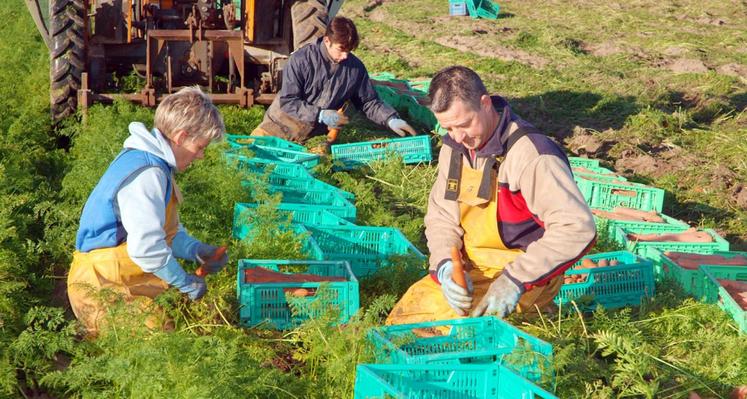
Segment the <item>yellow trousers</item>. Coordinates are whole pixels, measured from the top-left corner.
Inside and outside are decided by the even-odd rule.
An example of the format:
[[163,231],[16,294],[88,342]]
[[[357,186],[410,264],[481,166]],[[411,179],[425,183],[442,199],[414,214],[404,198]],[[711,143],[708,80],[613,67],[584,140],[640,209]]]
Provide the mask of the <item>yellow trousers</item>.
[[[75,251],[67,282],[68,295],[73,311],[78,319],[87,329],[90,334],[97,334],[108,308],[115,302],[122,301],[127,303],[137,301],[140,308],[159,312],[151,300],[168,289],[168,284],[151,273],[146,273],[132,261],[127,253],[127,244],[123,243],[117,247],[97,249],[86,253]],[[146,318],[146,325],[151,328],[162,327],[163,321],[159,322],[155,316]]]
[[[386,325],[417,323],[452,319],[461,317],[449,306],[443,294],[440,285],[433,280],[429,275],[411,286],[394,308],[390,313],[386,321]],[[563,283],[562,275],[549,281],[547,285],[534,288],[526,292],[520,297],[516,311],[520,313],[531,313],[538,307],[541,311],[550,304],[559,291]],[[490,285],[502,272],[503,268],[496,268],[477,267],[468,272],[473,282],[474,291],[472,306],[477,305],[487,291]]]

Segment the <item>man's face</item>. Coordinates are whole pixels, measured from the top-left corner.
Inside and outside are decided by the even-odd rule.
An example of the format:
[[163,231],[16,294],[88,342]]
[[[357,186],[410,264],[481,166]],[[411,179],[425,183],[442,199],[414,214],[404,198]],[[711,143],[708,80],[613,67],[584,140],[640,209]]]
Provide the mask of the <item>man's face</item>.
[[177,170],[181,172],[185,171],[195,160],[204,158],[204,152],[211,140],[203,137],[195,138],[190,137],[183,131],[176,134],[173,139],[170,140],[171,146],[175,157]]
[[493,133],[492,121],[493,121],[492,103],[489,96],[483,95],[480,100],[480,105],[476,110],[469,104],[457,98],[452,103],[448,109],[443,112],[434,114],[440,125],[447,130],[449,136],[458,143],[462,144],[468,149],[472,150],[477,149],[489,139]]
[[333,43],[328,37],[324,37],[323,42],[332,61],[336,63],[340,63],[344,61],[348,58],[350,51],[344,48],[341,44],[337,43]]

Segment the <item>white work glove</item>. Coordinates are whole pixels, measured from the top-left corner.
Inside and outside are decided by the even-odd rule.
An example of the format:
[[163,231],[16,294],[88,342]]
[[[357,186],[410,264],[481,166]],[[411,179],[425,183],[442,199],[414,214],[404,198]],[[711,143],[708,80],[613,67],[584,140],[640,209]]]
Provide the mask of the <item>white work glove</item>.
[[503,318],[513,311],[517,304],[522,291],[522,289],[506,276],[503,274],[491,284],[485,295],[471,313],[470,317],[478,317],[484,315],[494,315],[500,318]]
[[467,283],[467,289],[463,288],[453,281],[452,277],[453,265],[452,261],[446,261],[438,270],[437,277],[441,285],[442,292],[447,302],[454,311],[460,316],[466,316],[471,306],[472,302],[473,284],[469,274],[465,272],[465,279]]
[[405,137],[406,134],[413,136],[417,135],[415,129],[410,126],[407,122],[402,119],[397,118],[393,118],[388,121],[388,127],[395,133],[401,137]]
[[333,109],[326,109],[320,111],[318,118],[318,122],[323,123],[331,128],[339,128],[349,122],[348,117],[343,113]]

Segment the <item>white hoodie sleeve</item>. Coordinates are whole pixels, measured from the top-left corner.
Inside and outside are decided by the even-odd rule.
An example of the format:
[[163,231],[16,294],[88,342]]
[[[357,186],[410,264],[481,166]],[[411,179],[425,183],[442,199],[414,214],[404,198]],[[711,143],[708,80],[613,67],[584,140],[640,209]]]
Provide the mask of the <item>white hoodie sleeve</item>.
[[116,196],[120,219],[127,234],[128,254],[133,261],[146,272],[153,272],[160,269],[173,258],[172,250],[167,244],[164,230],[166,205],[165,200],[166,191],[168,186],[168,176],[159,167],[151,167],[134,174],[125,181]]

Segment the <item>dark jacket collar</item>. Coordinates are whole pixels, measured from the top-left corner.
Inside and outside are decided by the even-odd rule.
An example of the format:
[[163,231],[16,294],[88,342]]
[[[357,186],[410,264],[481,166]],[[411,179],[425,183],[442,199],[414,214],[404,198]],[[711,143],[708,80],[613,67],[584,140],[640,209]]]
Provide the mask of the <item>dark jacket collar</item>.
[[[500,156],[504,154],[507,142],[508,136],[509,125],[515,118],[507,101],[501,97],[497,95],[491,97],[494,109],[499,113],[499,122],[490,139],[486,142],[484,146],[476,151],[476,157],[489,157]],[[457,143],[449,136],[445,135],[443,139],[444,144],[448,145],[457,151],[468,154],[468,150],[462,145]]]
[[317,46],[319,52],[324,60],[332,64],[333,62],[323,42],[323,37],[316,40],[318,41],[314,44]]

